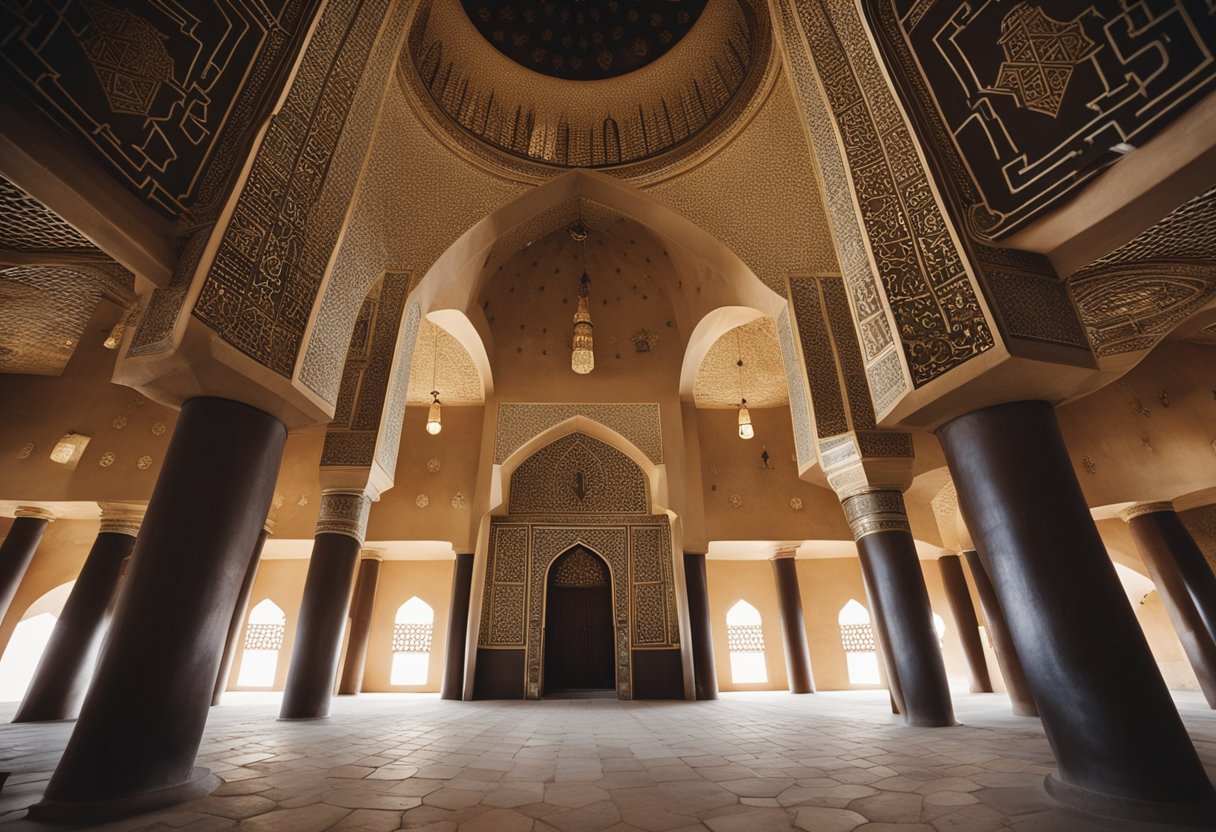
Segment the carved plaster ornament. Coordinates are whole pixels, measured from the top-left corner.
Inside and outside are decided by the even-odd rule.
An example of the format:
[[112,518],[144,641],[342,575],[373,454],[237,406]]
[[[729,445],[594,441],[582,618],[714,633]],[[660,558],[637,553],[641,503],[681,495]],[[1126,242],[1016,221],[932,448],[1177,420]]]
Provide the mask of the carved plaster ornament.
[[33,443],[26,442],[17,452],[16,459],[21,460],[29,458],[35,447]]
[[425,494],[417,494],[415,501],[416,506],[420,509],[424,509],[428,506],[430,501],[428,496]]
[[799,497],[795,497],[790,499],[789,503],[792,509],[797,511],[803,509],[803,501]]
[[117,430],[122,430],[128,425],[128,419],[125,415],[116,416],[112,423],[112,427]]
[[462,509],[466,504],[466,499],[463,493],[459,492],[453,496],[451,500],[451,506],[455,509]]
[[148,455],[144,455],[139,458],[137,462],[137,467],[141,470],[146,470],[151,467],[153,461],[152,457]]
[[111,466],[115,462],[116,458],[115,454],[112,452],[104,452],[98,462],[100,467],[106,468]]

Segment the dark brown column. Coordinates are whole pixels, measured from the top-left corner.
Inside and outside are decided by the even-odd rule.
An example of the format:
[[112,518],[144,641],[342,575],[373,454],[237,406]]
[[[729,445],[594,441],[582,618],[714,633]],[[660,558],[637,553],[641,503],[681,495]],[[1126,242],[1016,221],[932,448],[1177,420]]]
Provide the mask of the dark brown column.
[[113,604],[123,571],[124,562],[131,554],[142,517],[142,510],[119,512],[103,510],[99,533],[67,599],[24,697],[13,719],[14,723],[75,719],[88,687],[113,609]]
[[778,598],[790,693],[813,693],[815,689],[794,555],[792,551],[787,553],[781,553],[772,559]]
[[1035,717],[1039,715],[1014,644],[998,600],[979,553],[969,549],[964,554],[974,582],[987,629],[1002,675],[1013,713],[1017,715]]
[[321,514],[307,575],[297,626],[292,656],[280,712],[281,719],[313,719],[327,717],[335,685],[344,626],[348,611],[355,568],[365,534],[370,498],[364,492],[324,492],[322,498]]
[[1216,795],[1175,708],[1101,540],[1072,467],[1051,404],[1033,401],[996,405],[953,419],[938,430],[966,523],[985,562],[1057,761],[1058,773],[1048,776],[1047,788],[1058,799],[1089,810],[1146,818],[1216,818]]
[[1147,503],[1134,506],[1121,513],[1121,517],[1127,522],[1140,554],[1160,595],[1210,707],[1216,708],[1216,576],[1193,538],[1170,503]]
[[371,629],[373,611],[382,556],[377,552],[365,551],[359,563],[358,574],[350,611],[350,627],[346,654],[338,690],[339,695],[352,695],[361,692]]
[[272,498],[286,436],[286,427],[269,413],[226,399],[199,397],[184,404],[146,512],[101,657],[73,733],[41,803],[31,808],[31,816],[92,822],[142,812],[204,794],[219,781],[194,765],[233,607]]
[[970,692],[992,692],[992,686],[978,629],[978,622],[959,556],[955,554],[944,554],[937,560],[947,598],[970,672]]
[[262,551],[273,526],[273,521],[266,520],[251,556],[238,596],[229,627],[223,653],[212,696],[211,706],[220,704],[223,694],[227,687],[233,662],[245,631],[245,623],[251,592],[260,563]]
[[712,623],[708,601],[706,559],[703,553],[684,553],[685,582],[687,594],[695,694],[697,700],[714,700],[718,698],[718,686],[712,638]]
[[463,699],[463,684],[465,672],[465,655],[474,559],[474,554],[457,554],[454,564],[451,604],[446,642],[445,669],[441,692],[441,699],[458,700]]
[[897,682],[892,691],[896,702],[908,723],[917,726],[951,726],[956,724],[940,647],[934,627],[928,594],[900,492],[896,490],[872,490],[845,498],[842,503],[857,542],[873,624],[880,637],[883,659],[887,663],[888,679]]
[[15,513],[15,518],[0,548],[0,621],[5,617],[49,523],[54,519],[54,515],[42,509],[29,507],[19,507]]

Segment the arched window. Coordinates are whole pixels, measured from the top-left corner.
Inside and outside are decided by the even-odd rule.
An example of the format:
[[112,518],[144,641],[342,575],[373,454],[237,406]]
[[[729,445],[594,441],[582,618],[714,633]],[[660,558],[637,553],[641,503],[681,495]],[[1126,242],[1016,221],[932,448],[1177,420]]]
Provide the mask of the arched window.
[[23,698],[74,583],[71,581],[56,587],[40,597],[31,604],[15,627],[0,659],[0,701],[19,701]]
[[428,679],[434,616],[433,608],[415,595],[399,607],[396,614],[393,637],[393,657],[390,681],[391,685],[425,685]]
[[840,610],[838,617],[842,643],[846,656],[849,680],[851,684],[868,685],[880,684],[878,661],[870,616],[867,609],[854,599],[850,599]]
[[734,683],[764,683],[768,681],[764,651],[765,647],[760,613],[756,608],[744,600],[739,600],[727,613],[727,627],[728,645],[731,667],[731,678]]
[[237,683],[238,687],[259,687],[266,688],[274,686],[279,654],[283,642],[285,627],[285,615],[282,609],[269,599],[264,599],[253,607],[249,615],[244,648]]

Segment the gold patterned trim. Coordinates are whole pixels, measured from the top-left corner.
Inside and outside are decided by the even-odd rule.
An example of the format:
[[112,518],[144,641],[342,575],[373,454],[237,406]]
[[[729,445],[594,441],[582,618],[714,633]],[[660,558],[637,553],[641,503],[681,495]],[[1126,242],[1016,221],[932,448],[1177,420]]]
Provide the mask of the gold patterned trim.
[[874,533],[889,531],[902,531],[911,533],[910,526],[901,492],[897,490],[871,490],[843,499],[842,504],[846,518],[850,525],[855,541]]
[[137,538],[144,516],[143,512],[125,511],[108,511],[103,508],[100,521],[99,533],[114,533],[123,534]]
[[326,533],[341,534],[354,538],[362,545],[365,539],[372,498],[364,491],[333,490],[323,492],[316,530],[317,534]]
[[1173,512],[1176,510],[1172,502],[1168,501],[1156,501],[1154,502],[1137,503],[1119,512],[1119,517],[1125,522],[1129,522],[1134,519],[1143,515],[1152,513]]

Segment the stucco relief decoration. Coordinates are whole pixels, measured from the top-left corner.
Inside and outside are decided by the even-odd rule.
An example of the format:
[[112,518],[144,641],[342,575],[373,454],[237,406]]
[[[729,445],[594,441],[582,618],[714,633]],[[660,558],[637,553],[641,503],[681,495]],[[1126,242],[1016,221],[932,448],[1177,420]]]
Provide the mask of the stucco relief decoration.
[[1216,227],[1216,187],[1183,204],[1128,243],[1076,273],[1068,282],[1095,352],[1103,357],[1149,349],[1192,313],[1204,306],[1216,293],[1216,237],[1211,230]]
[[137,468],[140,470],[147,470],[153,465],[153,458],[148,455],[143,455],[137,461]]
[[[771,43],[764,6],[745,0],[706,4],[701,0],[683,0],[639,8],[627,3],[585,3],[569,9],[525,1],[522,9],[500,3],[424,3],[416,15],[400,70],[402,83],[409,86],[431,128],[442,140],[510,175],[538,180],[560,167],[613,167],[628,176],[649,176],[679,162],[675,149],[683,156],[707,151],[757,103],[753,94],[768,74]],[[603,95],[585,96],[573,81],[618,75]],[[609,26],[607,19],[618,15],[628,23]],[[580,37],[563,27],[592,29]],[[692,8],[705,7],[698,20]]]
[[790,401],[776,322],[771,317],[765,316],[722,334],[707,351],[696,374],[693,390],[694,403],[700,408],[737,408],[739,404],[739,369],[736,363],[742,354],[745,361],[746,396],[749,406],[758,407],[780,406]]
[[424,494],[418,494],[415,499],[416,508],[423,509],[429,506],[430,502],[428,495]]
[[516,450],[533,437],[573,416],[582,416],[600,423],[622,435],[644,453],[650,461],[660,465],[663,461],[662,440],[659,407],[657,403],[622,404],[608,403],[532,404],[528,403],[501,403],[498,408],[494,462],[501,464]]
[[794,343],[788,308],[781,312],[777,325],[783,365],[785,374],[795,441],[795,453],[792,461],[799,465],[811,463],[815,458],[813,431],[801,363],[798,359]]
[[104,257],[100,250],[63,219],[4,177],[0,177],[0,248],[11,251],[40,252],[53,251]]
[[100,458],[98,463],[100,467],[106,468],[111,466],[116,460],[116,455],[112,452],[104,452]]
[[370,496],[362,492],[327,491],[323,493],[316,528],[316,534],[328,533],[345,535],[355,539],[362,545],[365,537],[371,502]]
[[96,282],[73,268],[53,266],[13,266],[0,269],[0,373],[59,375],[63,372],[103,294]]
[[883,531],[911,531],[902,495],[898,490],[875,490],[861,493],[844,499],[842,505],[855,539]]
[[31,455],[35,447],[33,443],[25,443],[18,451],[16,455],[16,459],[21,460],[28,459]]
[[[194,314],[234,347],[277,373],[290,378],[322,282],[353,197],[369,144],[382,91],[409,4],[390,4],[388,0],[341,0],[326,4],[294,80],[261,141],[194,308]],[[268,194],[282,194],[282,199],[267,199]]]
[[970,229],[981,239],[999,240],[1061,203],[1130,147],[1138,147],[1216,85],[1216,6],[1179,0],[1151,3],[1099,0],[1073,5],[1034,0],[1020,3],[979,0],[964,5],[896,0],[879,0],[868,7],[881,41],[895,59],[893,68],[921,102],[934,139],[949,149],[948,172],[968,192]]
[[559,560],[553,568],[553,582],[555,586],[585,588],[608,586],[610,581],[606,566],[599,558],[584,548],[578,547]]
[[622,452],[605,443],[581,433],[572,433],[542,448],[518,467],[511,475],[509,501],[511,513],[644,513],[648,510],[646,477],[636,464]]
[[478,646],[493,649],[525,649],[525,688],[528,698],[537,698],[541,688],[545,589],[551,567],[560,556],[576,547],[590,550],[585,556],[606,562],[612,589],[618,697],[632,698],[631,649],[678,649],[679,641],[672,561],[673,553],[670,527],[666,516],[606,515],[573,517],[561,514],[528,516],[524,522],[493,520]]
[[484,402],[484,389],[481,377],[463,345],[447,331],[423,318],[420,323],[415,343],[407,400],[411,404],[429,404],[431,400],[432,378],[442,379],[441,398],[444,404],[480,404]]

